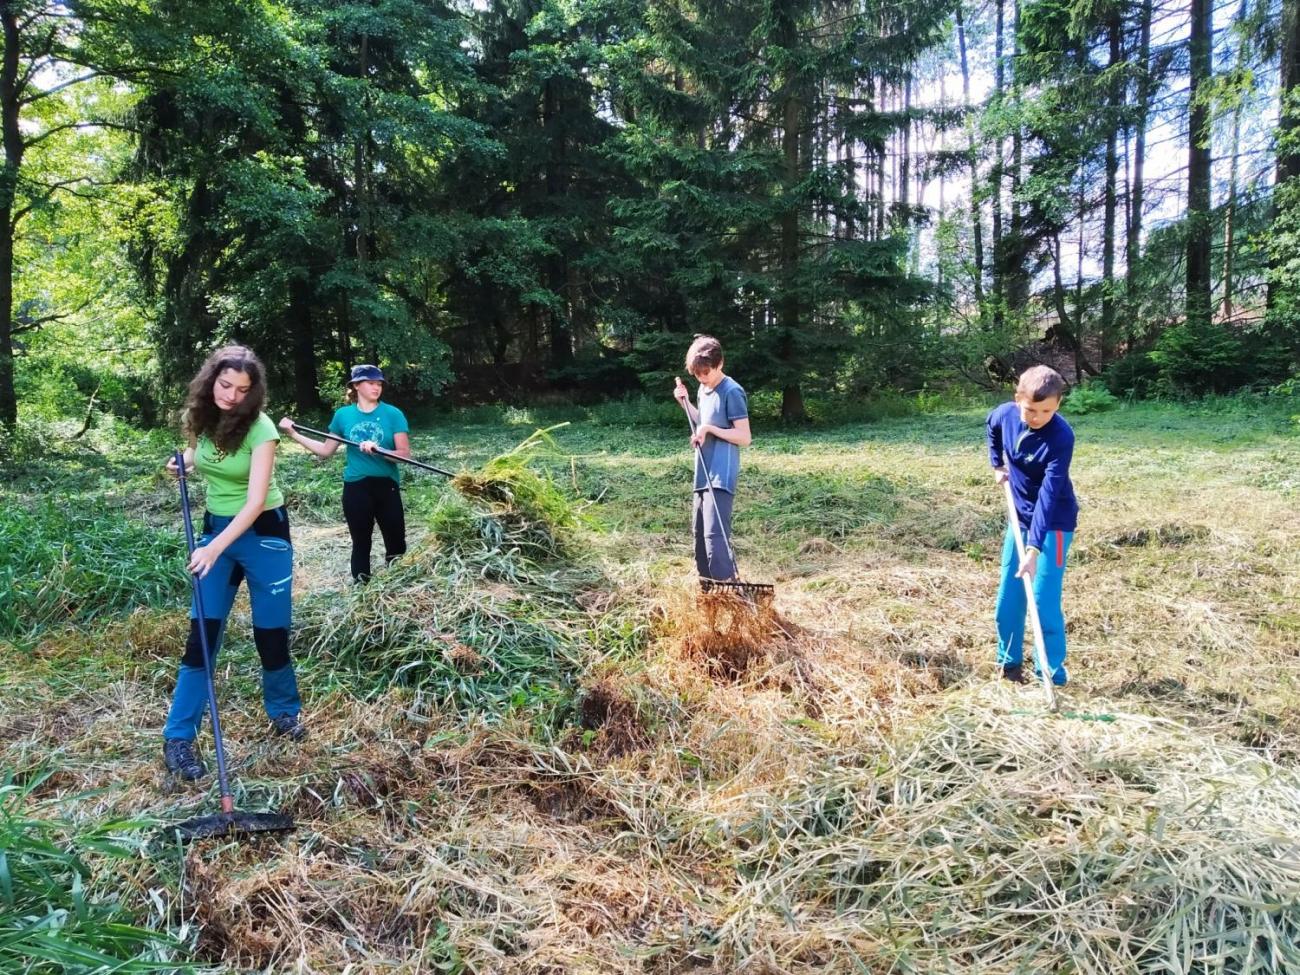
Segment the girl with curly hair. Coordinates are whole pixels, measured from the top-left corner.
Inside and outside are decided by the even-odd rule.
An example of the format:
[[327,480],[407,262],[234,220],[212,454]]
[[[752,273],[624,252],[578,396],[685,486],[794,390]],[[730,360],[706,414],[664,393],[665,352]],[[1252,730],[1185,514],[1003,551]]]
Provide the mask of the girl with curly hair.
[[[189,443],[183,455],[187,473],[197,468],[208,483],[202,533],[188,566],[201,588],[206,619],[200,621],[192,604],[190,631],[164,733],[164,761],[169,771],[188,782],[207,774],[193,747],[206,706],[206,667],[198,627],[204,625],[214,665],[227,618],[240,583],[247,580],[252,610],[253,638],[261,660],[263,701],[273,731],[299,741],[306,735],[299,718],[301,703],[289,650],[293,553],[284,496],[273,475],[278,434],[272,420],[261,411],[266,399],[265,369],[256,355],[246,347],[231,344],[212,353],[190,383],[182,427]],[[174,458],[166,467],[175,474]]]

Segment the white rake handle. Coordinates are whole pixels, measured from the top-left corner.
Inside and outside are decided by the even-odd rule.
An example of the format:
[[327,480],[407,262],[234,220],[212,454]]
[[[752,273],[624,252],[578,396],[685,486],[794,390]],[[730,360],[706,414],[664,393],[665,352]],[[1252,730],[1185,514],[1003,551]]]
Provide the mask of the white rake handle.
[[[1025,575],[1022,579],[1025,587],[1038,668],[1042,680],[1046,702],[1049,709],[1055,711],[1057,706],[1050,668],[1047,658],[1044,638],[1034,592],[1032,579]],[[1013,493],[1009,479],[1003,482],[1004,493],[1011,530],[1013,531],[1019,560],[1023,562],[1026,552],[1024,539],[1021,530]]]

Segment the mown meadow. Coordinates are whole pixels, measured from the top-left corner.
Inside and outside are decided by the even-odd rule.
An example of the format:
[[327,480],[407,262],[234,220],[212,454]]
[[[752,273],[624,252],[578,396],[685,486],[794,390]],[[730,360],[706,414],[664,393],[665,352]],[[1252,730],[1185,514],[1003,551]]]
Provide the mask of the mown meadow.
[[177,845],[162,826],[215,808],[215,783],[179,788],[162,774],[159,734],[186,625],[187,586],[175,486],[161,471],[171,440],[107,422],[75,442],[54,425],[24,443],[0,493],[0,971],[429,972],[944,972],[1231,973],[1300,971],[1300,559],[1295,538],[1300,404],[1290,397],[1238,397],[1183,404],[1146,403],[1069,417],[1078,434],[1074,478],[1084,510],[1065,586],[1072,675],[1058,714],[1046,714],[1038,691],[995,681],[991,616],[1004,514],[983,454],[983,405],[925,400],[792,429],[760,421],[745,461],[735,528],[745,577],[777,583],[776,614],[750,625],[695,600],[687,523],[690,453],[674,404],[465,412],[415,424],[414,455],[467,473],[453,484],[421,473],[405,478],[411,553],[363,589],[347,585],[347,535],[337,511],[341,463],[323,465],[286,443],[277,469],[295,520],[295,645],[311,736],[299,746],[266,735],[245,603],[238,604],[217,674],[240,807],[291,811],[299,826],[290,836]]

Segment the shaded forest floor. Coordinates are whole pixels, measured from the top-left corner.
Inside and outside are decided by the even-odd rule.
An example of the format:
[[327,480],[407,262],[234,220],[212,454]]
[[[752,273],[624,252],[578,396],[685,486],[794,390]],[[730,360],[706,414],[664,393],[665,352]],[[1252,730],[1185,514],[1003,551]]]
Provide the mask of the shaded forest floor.
[[[992,615],[1003,521],[982,446],[982,409],[799,432],[760,429],[745,456],[735,529],[745,576],[777,583],[776,614],[739,637],[698,607],[691,580],[685,437],[672,428],[577,423],[555,432],[557,451],[537,461],[578,511],[562,557],[529,559],[474,527],[444,481],[406,478],[411,556],[361,591],[347,585],[347,540],[338,515],[339,471],[285,445],[278,476],[291,501],[296,547],[296,651],[311,737],[296,746],[266,736],[244,601],[237,606],[218,676],[240,807],[292,811],[300,826],[290,837],[174,848],[129,822],[107,832],[135,839],[132,857],[101,861],[87,848],[88,889],[126,904],[143,923],[173,931],[193,959],[227,972],[1232,972],[1300,970],[1300,547],[1296,546],[1297,428],[1286,409],[1255,400],[1197,408],[1149,404],[1076,419],[1075,483],[1084,509],[1066,580],[1071,679],[1058,716],[1044,715],[1038,690],[994,681]],[[46,592],[30,594],[0,655],[0,766],[22,784],[26,814],[57,820],[66,842],[116,819],[171,821],[215,808],[215,784],[179,788],[160,772],[159,733],[184,632],[184,577],[113,589],[163,556],[121,526],[179,532],[160,439],[118,437],[95,453],[59,451],[0,492],[5,508],[49,520],[51,498],[127,534],[89,593],[77,562],[111,558],[71,538]],[[478,422],[418,427],[415,456],[470,469],[516,444],[547,418],[509,410]]]

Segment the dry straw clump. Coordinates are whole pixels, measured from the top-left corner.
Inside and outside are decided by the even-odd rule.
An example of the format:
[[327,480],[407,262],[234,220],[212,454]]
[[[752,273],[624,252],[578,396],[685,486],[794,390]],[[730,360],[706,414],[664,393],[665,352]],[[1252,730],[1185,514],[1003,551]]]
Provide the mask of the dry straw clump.
[[670,590],[663,611],[667,630],[683,658],[699,665],[715,680],[740,681],[795,659],[800,653],[794,626],[780,616],[771,600],[756,600],[728,591],[695,591],[693,587],[677,587]]

